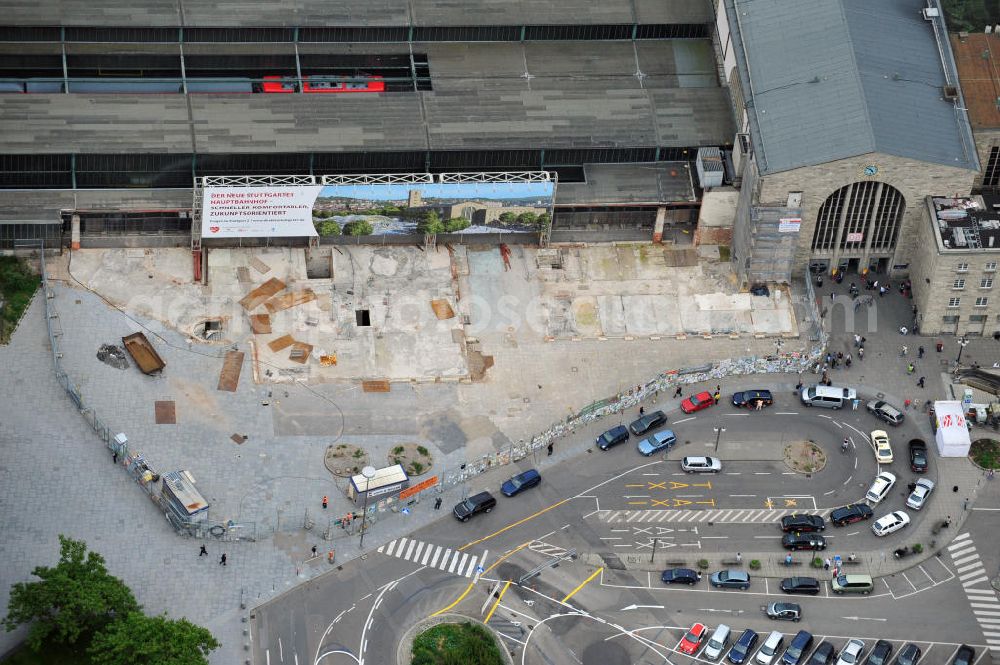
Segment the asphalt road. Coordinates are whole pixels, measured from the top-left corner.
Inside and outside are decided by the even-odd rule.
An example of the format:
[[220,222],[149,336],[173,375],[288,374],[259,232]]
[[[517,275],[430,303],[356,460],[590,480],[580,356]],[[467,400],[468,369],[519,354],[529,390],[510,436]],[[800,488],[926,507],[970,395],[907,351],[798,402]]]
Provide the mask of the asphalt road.
[[[900,477],[893,491],[875,510],[875,516],[902,509],[911,475],[906,452],[909,427],[887,428],[863,411],[806,409],[789,395],[764,412],[740,412],[724,403],[693,415],[671,414],[670,424],[681,443],[666,456],[641,457],[635,449],[636,438],[606,452],[596,449],[545,474],[542,485],[510,500],[495,489],[470,482],[469,494],[488,488],[499,498],[496,509],[462,524],[443,511],[442,518],[324,577],[293,590],[256,610],[252,626],[254,663],[394,663],[399,639],[412,624],[440,612],[488,619],[520,663],[605,665],[691,661],[673,651],[684,630],[697,620],[712,626],[724,621],[736,630],[808,630],[840,647],[851,637],[862,637],[869,646],[878,638],[918,642],[926,654],[920,664],[945,664],[959,643],[982,645],[992,616],[975,606],[956,572],[969,558],[957,561],[947,551],[904,573],[879,579],[874,595],[866,597],[832,597],[825,581],[820,596],[791,598],[803,606],[802,623],[774,624],[760,612],[764,603],[790,599],[777,589],[777,579],[755,578],[749,591],[711,590],[705,581],[692,589],[664,588],[655,572],[614,570],[567,558],[571,552],[597,552],[608,559],[657,551],[689,561],[703,552],[738,552],[782,558],[778,517],[794,510],[826,514],[833,508],[861,499],[878,470],[867,436],[872,429],[887,429],[895,451],[895,462],[887,468]],[[881,539],[873,535],[868,522],[823,532],[830,542],[825,554],[894,549],[905,542],[905,530]],[[828,455],[824,470],[811,474],[793,472],[781,458],[786,443],[805,438],[815,441]],[[718,475],[685,474],[678,463],[683,455],[716,455],[723,461]],[[1000,514],[984,512],[967,523],[968,542],[991,543]],[[517,582],[537,565],[555,563],[522,585]],[[852,449],[844,455],[839,444],[848,435]],[[725,428],[716,451],[716,428]],[[916,524],[922,514],[907,509]],[[804,568],[793,572],[824,577]]]

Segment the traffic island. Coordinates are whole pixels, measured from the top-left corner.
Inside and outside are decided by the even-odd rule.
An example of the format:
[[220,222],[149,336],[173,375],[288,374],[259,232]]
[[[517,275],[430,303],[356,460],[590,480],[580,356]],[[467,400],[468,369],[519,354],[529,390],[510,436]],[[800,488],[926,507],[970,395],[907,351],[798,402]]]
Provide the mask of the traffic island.
[[812,440],[802,440],[787,444],[784,449],[784,461],[787,467],[796,472],[808,474],[816,473],[824,469],[827,462],[827,454]]
[[359,473],[362,468],[369,465],[369,454],[362,448],[355,445],[342,443],[328,446],[324,458],[324,463],[327,469],[334,475],[341,478],[348,478]]
[[441,665],[452,662],[475,663],[479,665],[514,665],[510,652],[503,647],[485,624],[458,614],[445,614],[428,618],[410,628],[401,638],[397,650],[397,665]]
[[425,446],[412,443],[407,443],[394,446],[386,457],[389,465],[399,464],[404,468],[408,476],[412,477],[421,475],[430,470],[433,464],[433,459],[429,451]]

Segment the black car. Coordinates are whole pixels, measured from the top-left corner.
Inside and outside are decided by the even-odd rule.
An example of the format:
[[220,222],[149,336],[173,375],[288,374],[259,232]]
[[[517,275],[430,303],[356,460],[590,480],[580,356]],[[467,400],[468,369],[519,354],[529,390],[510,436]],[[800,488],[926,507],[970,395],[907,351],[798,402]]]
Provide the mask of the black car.
[[806,665],[828,665],[835,655],[835,649],[834,645],[827,641],[823,641],[814,651],[806,663]]
[[782,580],[780,584],[781,591],[788,594],[793,594],[816,595],[820,592],[820,583],[816,578],[808,577],[790,577]]
[[630,435],[627,429],[624,426],[620,425],[610,429],[597,438],[596,445],[603,450],[607,450],[612,447],[628,440]]
[[852,504],[847,506],[833,510],[830,515],[830,519],[834,526],[843,526],[865,520],[869,519],[874,515],[872,510],[867,504]]
[[969,646],[964,644],[961,645],[951,661],[951,665],[972,665],[975,655],[975,650]]
[[920,439],[913,439],[908,442],[911,471],[915,473],[926,473],[928,468],[927,447],[924,441]]
[[661,574],[661,581],[665,584],[682,584],[693,585],[700,581],[702,576],[701,572],[685,568],[673,568],[664,570]]
[[727,656],[727,660],[733,665],[742,665],[746,660],[748,655],[752,653],[756,645],[760,635],[755,631],[751,629],[746,629],[734,643]]
[[496,506],[497,500],[488,492],[483,492],[474,495],[455,505],[453,512],[454,516],[462,522],[466,522],[473,516],[480,513],[489,513]]
[[907,643],[900,651],[894,661],[895,665],[916,665],[920,659],[923,651],[915,644],[911,643]]
[[817,551],[826,549],[826,543],[823,536],[815,534],[801,534],[789,533],[782,536],[782,545],[785,549],[794,551],[803,550],[812,550]]
[[756,409],[758,400],[763,408],[773,404],[773,397],[771,391],[767,390],[746,390],[748,391],[737,392],[732,395],[732,405],[739,408],[745,408]]
[[788,620],[798,622],[801,618],[801,606],[795,603],[777,602],[768,604],[764,609],[766,614],[770,619],[781,620]]
[[889,641],[883,640],[878,640],[873,647],[864,665],[888,665],[890,659],[893,652],[893,645]]
[[803,532],[805,533],[822,531],[826,529],[825,521],[821,516],[808,514],[791,514],[781,518],[781,528],[783,532]]
[[642,416],[638,419],[629,424],[629,428],[634,435],[641,435],[652,429],[661,426],[667,422],[667,415],[662,411],[658,410]]
[[903,413],[893,406],[881,400],[873,400],[866,403],[866,408],[872,415],[886,423],[895,426],[901,425],[905,417]]

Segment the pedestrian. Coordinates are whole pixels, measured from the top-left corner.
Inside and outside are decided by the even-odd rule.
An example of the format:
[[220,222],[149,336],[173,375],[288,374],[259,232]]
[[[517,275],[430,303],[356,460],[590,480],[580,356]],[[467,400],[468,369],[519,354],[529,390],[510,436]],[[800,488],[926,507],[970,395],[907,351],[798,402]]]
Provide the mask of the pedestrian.
[[114,452],[113,450],[113,464],[117,464],[118,458],[118,453],[116,449]]
[[908,333],[908,329],[904,326],[899,327],[899,331],[902,336],[906,336]]
[[[909,399],[905,399],[904,402],[904,410],[909,410],[911,404],[911,400]],[[911,493],[913,491],[912,487],[911,489]]]
[[317,555],[317,547],[318,546],[314,545],[311,548],[311,554],[314,559]]
[[852,409],[853,411],[857,411],[860,403],[859,399],[855,398],[852,402]]
[[838,351],[837,355],[837,359],[840,361],[842,361],[844,359],[844,355],[842,351]]
[[954,485],[953,488],[953,493],[957,493],[959,489],[958,485]]
[[943,526],[947,528],[948,527],[950,526],[952,519],[950,515],[946,517],[946,519]]
[[796,391],[801,391],[804,385],[802,380],[800,376],[795,387]]
[[963,510],[967,510],[968,508],[969,500],[967,497],[964,501],[963,508]]
[[835,301],[836,297],[836,293],[832,291],[830,295],[831,301]]
[[906,356],[908,352],[908,348],[906,345],[902,345],[901,348],[901,357],[902,357]]
[[918,350],[918,359],[919,359],[923,358],[925,351],[924,347],[919,345]]
[[324,495],[322,499],[322,507],[324,510],[327,509],[328,505],[328,496]]
[[791,553],[787,553],[784,562],[786,566],[790,566],[793,562],[793,558]]
[[862,360],[863,362],[864,354],[864,347],[862,346],[863,347],[859,347],[859,360]]
[[714,400],[714,402],[717,406],[721,398],[721,392],[718,390],[716,390],[713,396]]
[[682,396],[682,386],[678,385],[676,388],[674,395],[674,398],[678,398]]
[[639,413],[640,417],[644,415],[644,408],[645,407],[641,406],[639,408]]
[[987,478],[991,480],[994,479],[995,475],[995,469],[991,468],[988,472],[987,474]]
[[439,510],[442,504],[442,499],[441,497],[437,497],[434,504],[434,510]]
[[915,490],[916,486],[916,482],[910,482],[908,485],[908,491],[911,493]]
[[861,338],[859,334],[855,333],[854,335],[855,347],[859,347]]
[[907,373],[912,375],[915,371],[915,367],[913,363],[912,362],[908,364],[907,369]]
[[199,557],[208,555],[207,547],[203,544],[201,544],[200,548]]
[[853,354],[852,353],[848,353],[846,357],[846,362],[849,367],[851,362],[853,358]]
[[873,289],[877,289],[879,288],[879,284],[878,280],[874,280],[872,283],[872,287]]
[[226,553],[222,553],[220,559],[219,564],[225,566],[227,565],[227,555]]
[[918,381],[917,384],[921,389],[925,388],[925,377],[921,376]]
[[739,552],[737,552],[736,557],[736,561],[738,565],[742,563],[742,554]]
[[831,561],[828,557],[824,561],[824,570],[829,570],[831,566]]
[[758,411],[762,410],[764,404],[762,399],[758,399],[757,401],[756,399],[756,410]]
[[549,443],[547,447],[547,456],[551,456],[553,453],[553,443]]

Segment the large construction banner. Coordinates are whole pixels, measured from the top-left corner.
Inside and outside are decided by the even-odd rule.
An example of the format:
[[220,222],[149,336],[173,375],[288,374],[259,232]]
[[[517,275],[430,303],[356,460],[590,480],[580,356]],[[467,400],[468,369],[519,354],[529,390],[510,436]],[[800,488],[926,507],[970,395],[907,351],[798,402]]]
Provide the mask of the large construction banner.
[[317,232],[313,223],[313,208],[323,186],[262,186],[258,187],[205,187],[203,195],[202,238],[279,237],[317,236]]

